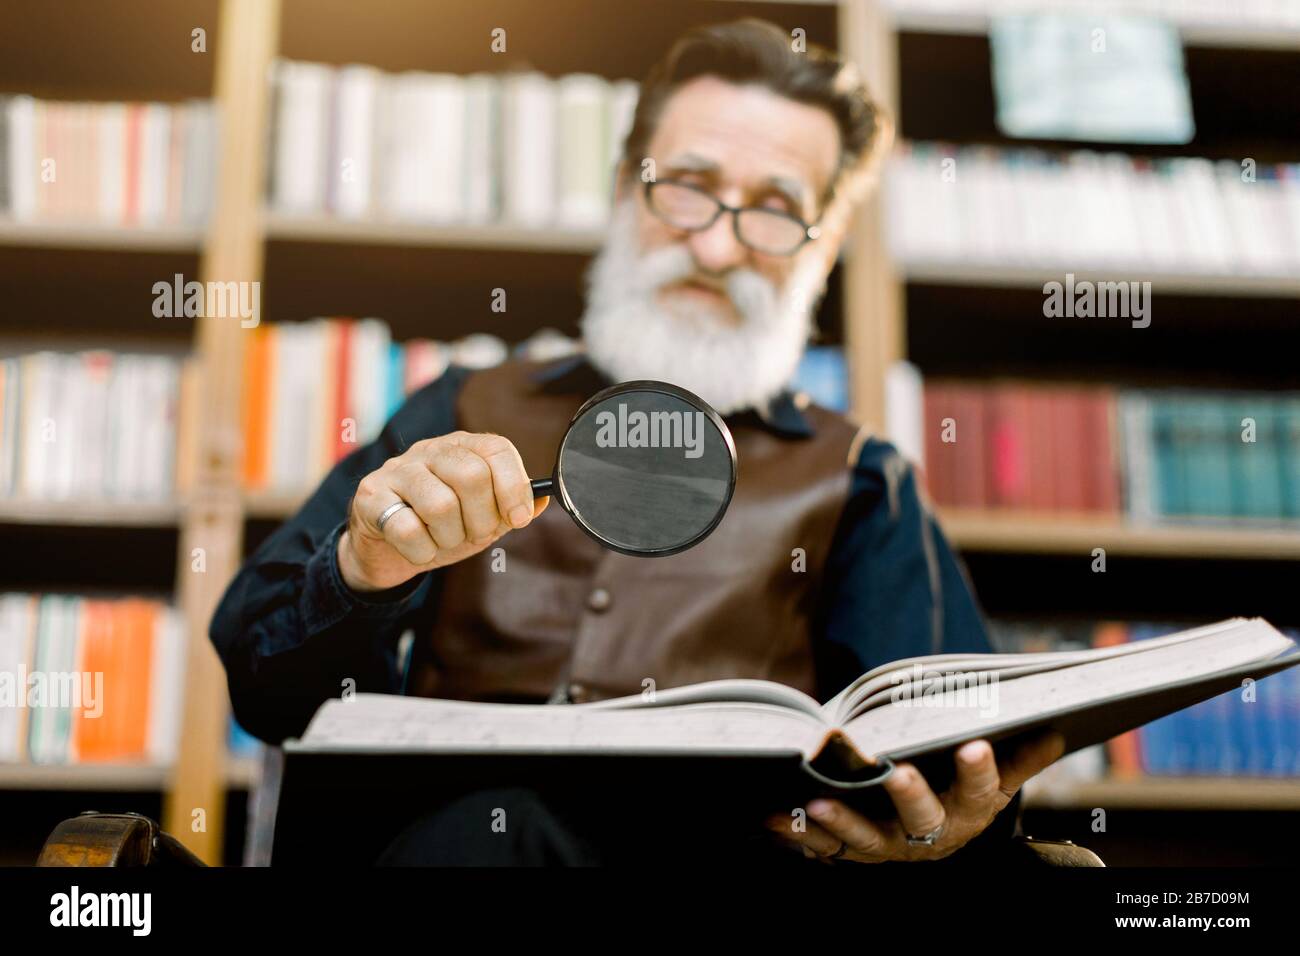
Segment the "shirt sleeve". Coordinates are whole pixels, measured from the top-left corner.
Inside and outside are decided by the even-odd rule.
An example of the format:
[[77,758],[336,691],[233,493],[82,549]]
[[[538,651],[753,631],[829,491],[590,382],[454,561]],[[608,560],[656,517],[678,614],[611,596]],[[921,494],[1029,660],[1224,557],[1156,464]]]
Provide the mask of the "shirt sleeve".
[[363,595],[352,591],[343,580],[337,564],[337,546],[358,481],[416,441],[455,430],[455,399],[466,370],[454,368],[415,394],[395,413],[378,438],[338,463],[296,515],[284,524],[247,560],[225,592],[211,622],[210,637],[224,665],[235,717],[247,731],[272,744],[302,733],[320,704],[349,688],[359,692],[400,692],[401,668],[397,658],[397,642],[402,632],[428,619],[435,606],[438,574],[428,572],[392,589]]
[[940,653],[992,651],[983,620],[963,569],[919,492],[917,473],[890,443],[870,438],[863,445],[852,475],[849,497],[828,557],[820,605],[819,690],[825,700],[860,674],[880,664],[899,659]]
[[[910,657],[953,652],[992,652],[983,618],[964,570],[920,494],[916,472],[890,443],[870,438],[863,446],[852,475],[849,498],[828,558],[820,606],[819,693],[825,701],[856,677],[879,664]],[[947,859],[955,863],[975,864],[1005,852],[1007,841],[1019,831],[1019,794],[971,843]]]

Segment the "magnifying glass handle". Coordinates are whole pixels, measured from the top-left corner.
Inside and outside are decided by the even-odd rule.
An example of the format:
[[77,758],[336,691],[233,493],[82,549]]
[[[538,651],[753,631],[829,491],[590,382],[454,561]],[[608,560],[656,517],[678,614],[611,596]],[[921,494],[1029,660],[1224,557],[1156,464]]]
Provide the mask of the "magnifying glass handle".
[[534,499],[553,495],[554,490],[554,482],[553,478],[543,478],[541,479],[535,479],[530,481],[532,491]]

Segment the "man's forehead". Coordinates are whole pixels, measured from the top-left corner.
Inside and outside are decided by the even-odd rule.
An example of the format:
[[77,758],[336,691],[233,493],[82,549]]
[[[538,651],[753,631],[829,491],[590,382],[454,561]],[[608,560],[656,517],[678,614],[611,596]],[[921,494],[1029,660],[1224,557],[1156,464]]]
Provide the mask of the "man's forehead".
[[657,162],[693,168],[715,165],[722,176],[746,186],[766,184],[770,180],[800,182],[817,197],[825,193],[836,168],[840,146],[838,128],[829,113],[820,107],[798,102],[756,84],[737,85],[708,75],[685,84],[669,98],[661,114],[649,149]]

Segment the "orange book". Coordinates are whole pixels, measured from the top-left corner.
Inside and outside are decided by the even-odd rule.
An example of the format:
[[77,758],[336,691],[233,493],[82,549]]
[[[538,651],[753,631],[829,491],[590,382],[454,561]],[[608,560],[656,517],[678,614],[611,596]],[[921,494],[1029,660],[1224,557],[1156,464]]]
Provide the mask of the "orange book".
[[[82,602],[80,613],[79,643],[80,649],[80,672],[89,675],[89,680],[83,677],[81,691],[85,693],[87,682],[93,693],[98,693],[108,686],[117,666],[114,660],[113,606],[109,601],[87,600]],[[74,750],[79,761],[90,762],[110,760],[115,757],[111,728],[110,711],[104,707],[104,697],[91,701],[82,698],[82,706],[73,715],[73,733]],[[95,678],[98,673],[103,675],[102,683]]]
[[273,330],[260,324],[254,331],[248,346],[245,361],[243,421],[244,444],[243,479],[246,490],[259,490],[269,485],[269,440],[271,408],[270,401],[272,388],[271,375],[274,345]]
[[[1106,750],[1111,766],[1111,772],[1115,777],[1130,778],[1141,775],[1142,768],[1139,737],[1137,730],[1131,730],[1107,741]],[[1107,623],[1098,627],[1093,636],[1093,646],[1097,648],[1117,646],[1127,643],[1128,636],[1126,626],[1118,623]]]
[[110,692],[107,674],[105,680],[105,707],[112,706],[118,758],[129,761],[140,761],[147,758],[150,695],[154,634],[159,616],[158,602],[141,599],[121,601],[124,625],[115,660],[118,670],[114,686]]

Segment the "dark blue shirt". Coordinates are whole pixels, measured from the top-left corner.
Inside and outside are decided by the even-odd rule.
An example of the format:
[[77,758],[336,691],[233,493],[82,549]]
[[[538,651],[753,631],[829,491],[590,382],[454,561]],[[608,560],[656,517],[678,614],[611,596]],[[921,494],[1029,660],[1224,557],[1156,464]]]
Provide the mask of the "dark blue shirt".
[[[358,691],[401,693],[405,661],[399,660],[398,643],[403,631],[428,632],[439,597],[440,571],[428,572],[388,592],[356,594],[343,582],[336,560],[337,543],[359,480],[417,441],[456,430],[455,398],[469,371],[454,368],[415,394],[393,416],[378,439],[337,464],[305,505],[255,552],[229,586],[211,623],[211,638],[225,666],[235,715],[247,730],[270,743],[301,734],[320,703],[350,687]],[[834,538],[813,623],[820,698],[828,699],[855,677],[883,662],[928,654],[990,651],[984,625],[963,571],[920,494],[917,475],[891,444],[871,437],[863,443],[853,473],[850,493]],[[785,392],[758,416],[763,426],[793,442],[812,429],[792,395]],[[539,388],[588,366],[580,358],[547,365],[539,376]]]

